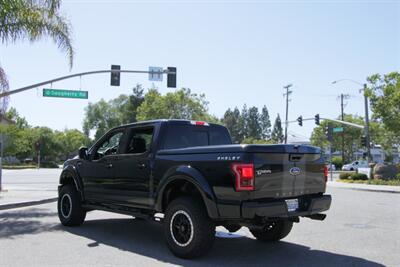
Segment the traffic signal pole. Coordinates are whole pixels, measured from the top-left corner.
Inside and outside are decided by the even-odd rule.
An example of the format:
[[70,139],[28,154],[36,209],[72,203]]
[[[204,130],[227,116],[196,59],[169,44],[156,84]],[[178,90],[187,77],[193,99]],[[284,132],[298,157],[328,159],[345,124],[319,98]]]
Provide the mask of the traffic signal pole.
[[[176,67],[168,67],[167,69],[163,69],[161,72],[151,71],[129,70],[112,69],[110,70],[102,70],[83,72],[69,75],[60,77],[42,82],[20,88],[1,93],[0,95],[0,99],[3,97],[22,92],[42,86],[48,84],[76,77],[79,77],[89,75],[105,73],[126,73],[149,74],[168,74],[168,80],[167,87],[176,87]],[[0,192],[2,189],[2,167],[3,153],[2,155],[3,147],[3,137],[1,134],[0,144],[1,148],[0,157]],[[38,161],[38,167],[40,167],[40,152],[39,150]]]
[[[320,117],[321,120],[325,120],[339,123],[350,126],[361,129],[365,129],[366,128],[362,125],[357,124],[345,121],[338,120],[334,119]],[[302,121],[316,120],[315,119],[315,118],[303,118]],[[299,121],[297,120],[293,120],[295,121],[288,121],[288,123],[294,123]]]
[[151,73],[156,74],[176,74],[176,70],[175,72],[170,70],[171,69],[164,70],[161,72],[140,71],[136,70],[118,70],[114,69],[116,70],[101,70],[85,72],[78,73],[60,77],[50,80],[31,85],[17,89],[1,93],[0,98],[10,95],[22,92],[28,90],[32,89],[48,84],[72,78],[77,77],[96,74],[107,73],[138,73],[147,74]]

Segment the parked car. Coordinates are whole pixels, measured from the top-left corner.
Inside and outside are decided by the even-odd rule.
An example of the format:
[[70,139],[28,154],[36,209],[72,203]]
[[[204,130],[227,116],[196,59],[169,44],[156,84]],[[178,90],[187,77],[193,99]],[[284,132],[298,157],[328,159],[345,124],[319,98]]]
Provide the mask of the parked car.
[[368,168],[368,162],[364,160],[356,160],[358,161],[354,161],[348,164],[343,165],[342,170],[347,171],[355,171],[359,168]]
[[294,223],[298,223],[301,217],[322,221],[326,216],[323,212],[329,209],[331,204],[331,196],[325,193],[326,188],[327,170],[319,148],[305,145],[234,145],[227,129],[220,125],[203,122],[180,120],[156,120],[125,125],[112,129],[102,137],[90,149],[83,148],[79,149],[79,156],[66,162],[60,177],[58,204],[58,213],[61,223],[66,226],[78,226],[84,222],[87,211],[95,209],[130,215],[140,218],[154,220],[156,214],[163,213],[162,219],[167,247],[177,256],[184,258],[192,258],[200,256],[210,249],[215,238],[215,226],[222,226],[231,232],[235,232],[243,226],[247,227],[257,240],[265,242],[277,241],[286,237],[292,229]]

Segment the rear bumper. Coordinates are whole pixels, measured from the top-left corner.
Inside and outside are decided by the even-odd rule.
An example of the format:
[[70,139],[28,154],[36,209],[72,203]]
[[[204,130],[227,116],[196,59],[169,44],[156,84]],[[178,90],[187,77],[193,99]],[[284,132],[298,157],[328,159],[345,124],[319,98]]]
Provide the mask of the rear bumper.
[[247,219],[252,219],[257,216],[259,217],[276,218],[285,218],[303,216],[307,216],[320,213],[329,209],[331,204],[331,195],[324,195],[319,197],[299,198],[299,207],[296,211],[288,212],[287,207],[285,200],[280,200],[272,202],[246,202],[242,203],[241,210],[241,217]]

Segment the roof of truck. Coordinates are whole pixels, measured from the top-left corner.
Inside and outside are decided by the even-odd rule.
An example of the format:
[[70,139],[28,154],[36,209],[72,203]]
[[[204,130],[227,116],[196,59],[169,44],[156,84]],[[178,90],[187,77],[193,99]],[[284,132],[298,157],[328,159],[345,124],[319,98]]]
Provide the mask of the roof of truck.
[[192,120],[178,119],[156,119],[154,120],[142,121],[125,124],[117,127],[124,127],[138,125],[147,124],[151,124],[164,122],[183,123],[202,122],[206,123],[210,125],[217,126],[223,126],[219,124],[211,123],[203,121]]

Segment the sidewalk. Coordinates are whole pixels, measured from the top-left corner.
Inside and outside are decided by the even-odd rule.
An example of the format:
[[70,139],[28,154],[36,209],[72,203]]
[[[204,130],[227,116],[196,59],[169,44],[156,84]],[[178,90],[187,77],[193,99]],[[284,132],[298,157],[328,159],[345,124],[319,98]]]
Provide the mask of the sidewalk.
[[57,190],[51,191],[46,191],[32,190],[28,191],[24,190],[10,190],[4,189],[6,190],[0,192],[0,210],[10,209],[35,205],[43,204],[57,201]]
[[391,193],[400,193],[400,186],[396,186],[378,185],[360,184],[352,183],[348,183],[332,181],[328,181],[327,185],[330,187],[340,188],[357,190],[368,191],[378,192]]
[[58,193],[57,190],[61,169],[25,169],[23,170],[3,170],[3,183],[2,185],[3,191],[0,192],[0,210],[22,207],[47,203],[56,201]]

